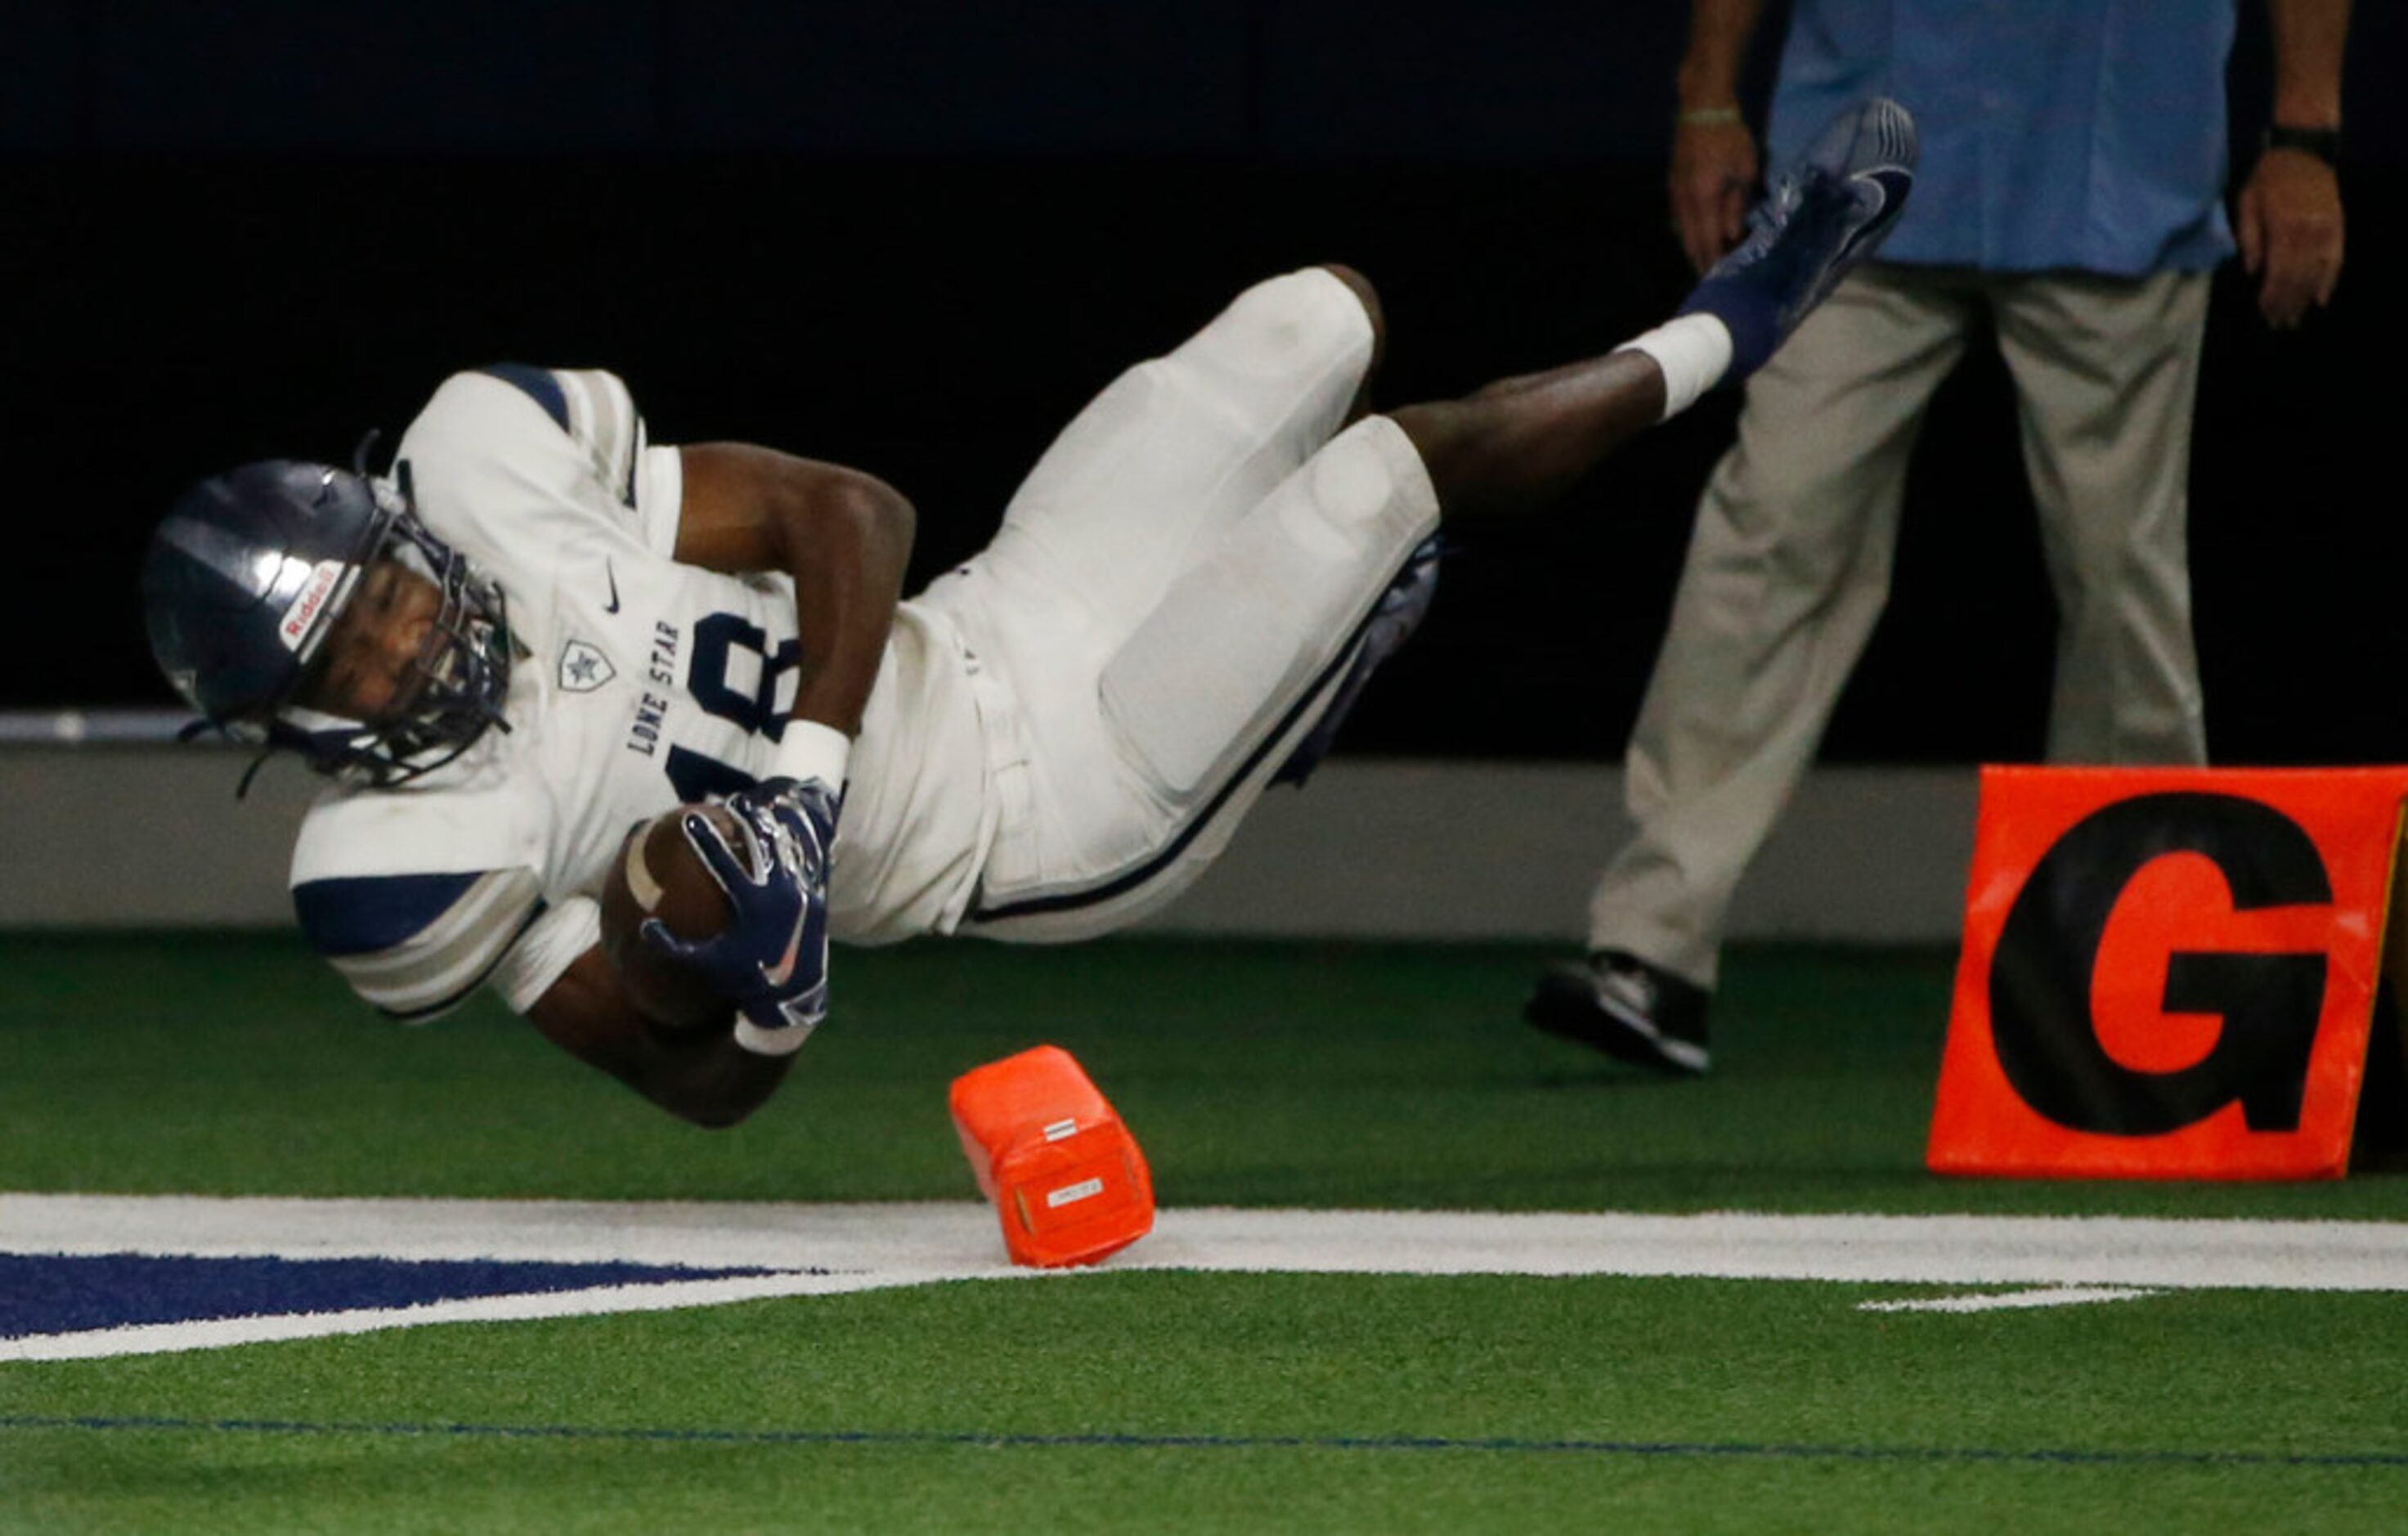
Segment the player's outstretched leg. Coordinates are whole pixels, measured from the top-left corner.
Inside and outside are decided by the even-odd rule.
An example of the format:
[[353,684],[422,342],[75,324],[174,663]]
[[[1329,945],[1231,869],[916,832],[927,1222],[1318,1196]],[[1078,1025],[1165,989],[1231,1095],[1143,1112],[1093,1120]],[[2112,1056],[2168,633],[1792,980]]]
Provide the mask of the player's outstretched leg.
[[[1895,103],[1877,98],[1838,118],[1780,178],[1753,216],[1751,236],[1706,274],[1673,325],[1704,319],[1719,324],[1729,339],[1728,374],[1738,379],[1762,364],[1852,267],[1864,259],[1896,223],[1911,187],[1917,147],[1913,120]],[[1631,954],[1606,950],[1548,970],[1525,1009],[1525,1018],[1540,1028],[1658,1071],[1687,1077],[1709,1069],[1705,990]]]
[[1750,237],[1707,273],[1673,320],[1605,356],[1491,384],[1466,398],[1408,407],[1391,413],[1423,454],[1441,506],[1450,516],[1525,510],[1546,504],[1634,433],[1684,409],[1710,388],[1738,382],[1760,366],[1842,278],[1869,256],[1898,220],[1912,184],[1917,140],[1911,117],[1897,103],[1875,97],[1836,119],[1798,161],[1784,168],[1752,216]]
[[[1610,355],[1492,384],[1463,399],[1412,406],[1338,432],[1177,577],[1104,668],[1097,690],[1122,755],[1137,765],[1159,801],[1199,809],[1166,856],[1081,888],[1062,881],[982,906],[969,920],[999,935],[1065,939],[1158,906],[1207,861],[1268,778],[1300,779],[1311,770],[1369,672],[1410,634],[1430,598],[1435,555],[1426,540],[1440,517],[1534,508],[1554,498],[1626,438],[1693,402],[1705,390],[1760,360],[1734,337],[1770,314],[1787,326],[1873,244],[1861,226],[1821,215],[1834,192],[1828,177],[1793,173],[1765,216],[1753,258],[1724,272],[1681,316]],[[1379,336],[1377,296],[1347,268],[1326,270],[1356,294]],[[1817,275],[1812,289],[1795,287],[1799,272]]]
[[[1493,383],[1462,399],[1409,406],[1389,413],[1417,451],[1443,514],[1450,518],[1528,510],[1549,504],[1627,438],[1684,409],[1711,387],[1740,381],[1760,366],[1848,271],[1868,258],[1901,213],[1912,181],[1917,143],[1911,117],[1895,103],[1876,97],[1835,120],[1799,161],[1784,169],[1753,216],[1751,237],[1706,274],[1674,319],[1602,357]],[[1371,672],[1410,636],[1427,609],[1435,581],[1435,545],[1419,550],[1383,601],[1331,708],[1279,777],[1300,783],[1324,754]],[[1356,274],[1339,269],[1376,318],[1377,302]]]

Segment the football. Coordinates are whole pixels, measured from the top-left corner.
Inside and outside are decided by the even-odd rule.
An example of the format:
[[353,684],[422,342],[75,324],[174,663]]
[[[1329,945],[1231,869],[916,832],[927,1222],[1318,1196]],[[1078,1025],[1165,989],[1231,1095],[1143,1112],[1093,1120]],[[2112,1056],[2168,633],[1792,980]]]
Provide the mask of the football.
[[751,868],[747,843],[737,834],[734,816],[714,803],[676,807],[634,830],[606,881],[601,898],[602,943],[607,956],[634,1002],[650,1018],[671,1028],[696,1028],[726,1025],[733,1009],[702,974],[643,941],[639,933],[646,918],[658,916],[670,933],[686,940],[706,939],[723,930],[734,915],[731,904],[684,832],[681,818],[695,811],[716,822],[747,868]]

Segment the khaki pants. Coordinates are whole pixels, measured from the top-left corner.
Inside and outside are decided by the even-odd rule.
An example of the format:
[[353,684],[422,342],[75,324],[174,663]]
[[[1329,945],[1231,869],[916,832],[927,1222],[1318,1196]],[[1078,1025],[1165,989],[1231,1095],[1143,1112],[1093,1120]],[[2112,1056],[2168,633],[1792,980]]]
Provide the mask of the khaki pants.
[[1960,358],[1981,312],[1990,312],[2017,393],[2023,448],[2059,612],[2048,754],[2064,762],[2200,763],[2206,754],[2186,574],[2186,471],[2208,289],[2205,274],[2166,273],[2137,280],[2064,274],[2007,276],[1875,265],[1845,282],[1748,385],[1736,444],[1716,467],[1701,500],[1669,630],[1627,753],[1627,798],[1638,833],[1608,867],[1591,900],[1592,947],[1622,949],[1711,988],[1731,893],[1812,759],[1837,698],[1885,602],[1908,458],[1933,392]]

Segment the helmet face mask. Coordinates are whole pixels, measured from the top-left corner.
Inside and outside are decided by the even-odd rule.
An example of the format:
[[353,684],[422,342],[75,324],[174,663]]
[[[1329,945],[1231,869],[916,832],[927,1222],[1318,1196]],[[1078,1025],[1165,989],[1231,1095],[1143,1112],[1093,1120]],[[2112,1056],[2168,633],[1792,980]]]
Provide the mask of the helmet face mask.
[[475,742],[489,726],[509,729],[500,711],[513,655],[504,596],[497,583],[481,579],[466,557],[427,531],[399,489],[378,481],[376,490],[398,502],[375,559],[393,559],[435,582],[441,602],[413,668],[422,681],[393,718],[362,725],[351,750],[367,754],[359,766],[379,782],[398,782],[447,763]]
[[[509,729],[501,713],[514,652],[502,592],[416,517],[405,465],[397,481],[381,481],[320,465],[270,460],[205,481],[179,501],[153,537],[143,576],[152,648],[164,673],[210,726],[237,740],[298,752],[316,768],[380,784],[399,783],[452,761],[494,726]],[[333,657],[326,644],[376,564],[389,559],[434,583],[440,602],[413,668],[421,681],[388,718],[351,721],[312,709],[301,701]]]

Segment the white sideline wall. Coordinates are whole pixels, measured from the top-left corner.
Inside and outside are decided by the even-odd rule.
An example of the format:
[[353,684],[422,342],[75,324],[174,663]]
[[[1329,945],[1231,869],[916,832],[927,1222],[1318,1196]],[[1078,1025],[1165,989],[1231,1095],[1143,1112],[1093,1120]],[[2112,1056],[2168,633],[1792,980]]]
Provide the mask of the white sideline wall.
[[[1222,860],[1186,897],[1145,926],[1152,931],[1228,935],[1580,940],[1589,888],[1603,861],[1627,834],[1619,769],[1595,765],[1340,758],[1324,765],[1306,792],[1276,788],[1263,798]],[[269,762],[241,802],[232,796],[249,755],[222,747],[90,741],[0,747],[0,928],[283,927],[293,921],[283,878],[294,828],[318,782],[294,760]],[[1958,932],[1977,792],[1974,769],[1824,768],[1812,775],[1739,895],[1733,936],[1879,942],[1954,941]]]

